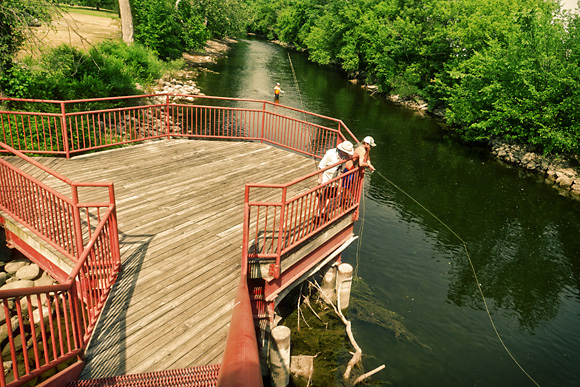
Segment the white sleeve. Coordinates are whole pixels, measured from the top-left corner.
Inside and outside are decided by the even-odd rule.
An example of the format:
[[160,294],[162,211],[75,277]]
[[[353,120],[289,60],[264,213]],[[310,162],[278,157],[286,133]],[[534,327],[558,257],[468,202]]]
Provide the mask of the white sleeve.
[[326,168],[324,167],[328,166],[329,152],[327,151],[324,156],[321,160],[318,165],[318,168],[321,169]]

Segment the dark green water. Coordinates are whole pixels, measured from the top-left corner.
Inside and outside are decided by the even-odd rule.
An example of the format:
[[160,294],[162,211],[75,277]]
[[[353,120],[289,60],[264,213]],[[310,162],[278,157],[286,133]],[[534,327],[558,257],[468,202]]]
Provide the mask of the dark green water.
[[[430,118],[396,107],[382,99],[373,97],[331,70],[308,63],[305,56],[259,40],[249,39],[236,44],[229,56],[210,68],[218,73],[203,73],[198,82],[203,92],[209,95],[271,100],[275,83],[280,82],[285,92],[280,99],[283,104],[342,119],[359,138],[372,134],[378,145],[371,152],[373,163],[382,174],[427,208],[465,241],[495,325],[506,347],[524,370],[541,386],[580,386],[580,203],[562,197],[539,179],[498,163],[483,151],[460,144]],[[397,386],[535,386],[512,359],[494,332],[462,243],[452,232],[376,172],[366,181],[363,219],[354,227],[362,240],[360,251],[354,243],[342,257],[357,267],[358,274],[372,289],[376,304],[398,314],[404,327],[417,340],[409,340],[380,325],[353,320],[354,334],[364,353],[364,367],[366,372],[383,363],[387,368],[372,378]],[[296,88],[288,56],[289,51],[298,81]]]

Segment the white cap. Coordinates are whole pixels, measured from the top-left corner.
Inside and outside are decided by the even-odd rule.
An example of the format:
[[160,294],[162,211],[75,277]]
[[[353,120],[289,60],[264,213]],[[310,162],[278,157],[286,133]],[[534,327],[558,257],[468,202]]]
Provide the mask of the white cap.
[[338,149],[350,155],[353,155],[354,153],[354,149],[353,144],[349,141],[344,141],[337,146]]
[[375,144],[373,137],[369,136],[366,136],[363,140],[363,142],[367,143],[373,147],[376,146],[376,142]]

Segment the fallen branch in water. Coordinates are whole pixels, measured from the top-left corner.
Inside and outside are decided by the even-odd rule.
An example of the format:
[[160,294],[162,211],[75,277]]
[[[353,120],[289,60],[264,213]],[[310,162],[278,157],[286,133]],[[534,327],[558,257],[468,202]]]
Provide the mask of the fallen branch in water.
[[351,322],[344,317],[340,308],[340,294],[342,283],[340,283],[337,290],[337,303],[338,307],[337,309],[339,316],[343,322],[346,326],[346,331],[351,343],[355,350],[352,358],[348,363],[344,374],[343,375],[343,380],[348,380],[353,367],[361,361],[362,357],[362,349],[358,345],[355,340],[353,335],[351,326]]
[[[347,334],[351,343],[355,350],[351,359],[347,365],[343,378],[344,380],[348,380],[353,367],[361,361],[362,357],[362,350],[356,342],[353,335],[350,321],[346,319],[339,307],[335,306],[328,298],[316,281],[314,281],[314,285],[322,295],[327,303],[332,306],[333,309],[345,325]],[[354,384],[358,383],[375,373],[385,368],[383,364],[382,366],[368,373],[367,373],[356,379]],[[337,296],[337,305],[340,306],[340,292],[342,283],[338,285]]]
[[322,322],[323,322],[322,318],[317,314],[311,305],[309,299],[310,298],[306,296],[302,296],[304,297],[304,304],[306,304],[315,316]]
[[385,366],[384,364],[380,366],[371,371],[364,374],[360,376],[354,381],[353,385],[355,385],[361,382],[365,379],[382,370],[386,367]]

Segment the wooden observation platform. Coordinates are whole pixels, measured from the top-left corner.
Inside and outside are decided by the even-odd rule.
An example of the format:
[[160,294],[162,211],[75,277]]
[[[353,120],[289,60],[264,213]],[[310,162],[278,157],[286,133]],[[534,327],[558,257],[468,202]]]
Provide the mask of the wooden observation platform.
[[[264,101],[195,96],[197,104],[176,102],[174,94],[112,97],[106,110],[95,110],[94,103],[102,100],[57,101],[0,99],[9,104],[38,104],[38,111],[0,110],[0,225],[6,230],[7,242],[52,275],[58,284],[0,290],[8,334],[1,361],[8,373],[0,374],[0,386],[16,387],[55,371],[42,385],[48,387],[87,382],[93,385],[137,385],[141,377],[154,384],[167,378],[188,386],[191,379],[203,374],[201,383],[226,387],[236,385],[257,386],[262,384],[263,349],[269,346],[269,331],[275,323],[276,306],[292,288],[323,268],[338,262],[342,251],[354,240],[353,225],[357,218],[365,171],[358,166],[325,181],[318,178],[327,170],[341,166],[342,160],[319,171],[318,159],[342,141],[357,140],[342,121]],[[30,157],[38,154],[63,157]]]
[[[242,142],[169,139],[66,159],[62,158],[36,158],[55,171],[78,181],[110,181],[115,187],[122,270],[113,288],[86,352],[87,362],[80,377],[89,379],[128,374],[158,371],[221,363],[240,272],[244,192],[244,183],[282,183],[313,172],[316,168],[313,159],[268,145],[252,142]],[[56,179],[50,185],[58,188]]]

